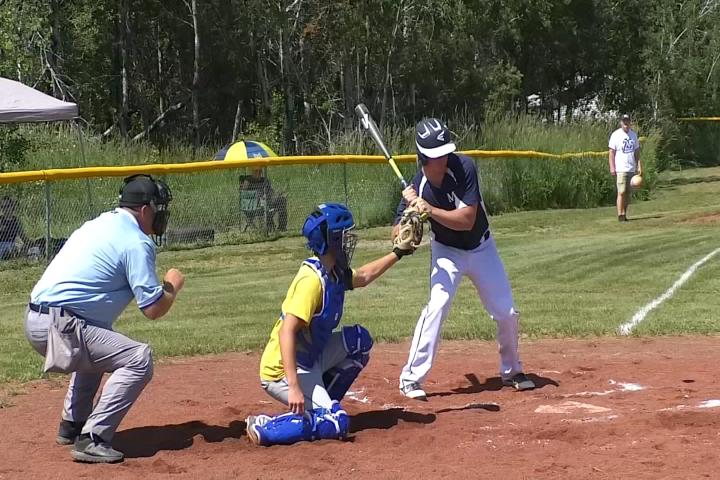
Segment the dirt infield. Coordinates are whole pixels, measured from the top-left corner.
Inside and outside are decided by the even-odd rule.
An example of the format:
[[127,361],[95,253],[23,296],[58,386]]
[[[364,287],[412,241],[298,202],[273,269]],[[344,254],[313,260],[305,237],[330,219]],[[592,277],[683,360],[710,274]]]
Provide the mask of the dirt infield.
[[113,445],[128,456],[123,464],[95,466],[72,463],[68,448],[53,444],[65,386],[64,379],[4,388],[0,401],[0,478],[110,478],[117,479],[192,478],[213,479],[236,478],[323,478],[420,479],[426,478],[579,479],[689,479],[718,477],[717,447],[720,442],[720,387],[714,380],[720,357],[720,337],[665,337],[648,339],[549,340],[525,342],[521,348],[526,367],[540,387],[532,392],[515,392],[501,386],[495,373],[498,358],[493,344],[482,342],[444,342],[427,387],[429,402],[406,400],[396,389],[398,375],[407,353],[407,344],[376,346],[369,366],[358,381],[353,395],[342,403],[353,416],[351,440],[345,442],[327,441],[267,448],[253,447],[245,437],[244,418],[250,413],[279,413],[283,411],[259,387],[257,376],[258,354],[232,354],[179,360],[158,365],[153,380],[121,426]]

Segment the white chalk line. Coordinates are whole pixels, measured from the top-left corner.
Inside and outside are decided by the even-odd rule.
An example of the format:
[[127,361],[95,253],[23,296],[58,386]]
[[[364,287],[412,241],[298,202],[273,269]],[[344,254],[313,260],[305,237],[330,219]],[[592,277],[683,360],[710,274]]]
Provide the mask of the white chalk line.
[[617,385],[615,389],[600,391],[585,391],[560,395],[561,398],[586,397],[603,396],[618,392],[637,392],[645,389],[646,387],[638,384],[632,383],[618,382],[612,379],[607,382],[611,385]]
[[716,399],[711,399],[709,400],[705,400],[694,406],[682,404],[672,407],[663,408],[658,410],[659,412],[685,410],[693,408],[703,409],[712,408],[720,408],[720,400]]
[[648,313],[673,296],[675,293],[696,271],[700,267],[714,256],[720,252],[720,248],[717,248],[688,268],[678,280],[667,290],[661,295],[650,302],[637,311],[629,321],[619,327],[619,334],[626,335],[630,334],[635,327],[644,320]]
[[368,404],[372,403],[371,399],[368,396],[364,395],[365,391],[365,387],[362,387],[355,391],[348,390],[346,394],[346,397],[353,400],[364,404]]

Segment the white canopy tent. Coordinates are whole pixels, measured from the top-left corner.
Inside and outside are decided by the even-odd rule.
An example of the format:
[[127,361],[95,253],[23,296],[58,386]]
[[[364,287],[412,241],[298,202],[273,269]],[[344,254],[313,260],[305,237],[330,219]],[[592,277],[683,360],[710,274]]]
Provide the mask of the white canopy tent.
[[78,117],[78,109],[76,103],[64,102],[16,81],[0,77],[0,123],[46,122],[51,121],[71,120]]
[[[82,135],[79,123],[73,120],[78,119],[78,109],[77,104],[60,100],[32,88],[20,82],[0,77],[0,123],[15,123],[73,121],[77,130],[83,163],[85,165],[85,156]],[[44,182],[46,218],[46,249],[45,253],[48,260],[50,255],[49,246],[51,236],[50,193],[49,181]],[[92,214],[93,208],[92,195],[88,181],[86,181],[89,208]]]

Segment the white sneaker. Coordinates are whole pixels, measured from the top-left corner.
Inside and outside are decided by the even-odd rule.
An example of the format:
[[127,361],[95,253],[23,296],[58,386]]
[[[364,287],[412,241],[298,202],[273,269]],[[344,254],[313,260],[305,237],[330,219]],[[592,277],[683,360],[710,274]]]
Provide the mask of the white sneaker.
[[262,415],[254,416],[252,415],[247,417],[246,422],[246,432],[249,440],[254,444],[259,446],[264,444],[258,430],[257,427],[265,424],[271,417],[266,415]]
[[427,397],[426,393],[422,388],[419,383],[415,382],[401,382],[400,389],[401,393],[405,396],[409,398],[423,401],[427,401]]

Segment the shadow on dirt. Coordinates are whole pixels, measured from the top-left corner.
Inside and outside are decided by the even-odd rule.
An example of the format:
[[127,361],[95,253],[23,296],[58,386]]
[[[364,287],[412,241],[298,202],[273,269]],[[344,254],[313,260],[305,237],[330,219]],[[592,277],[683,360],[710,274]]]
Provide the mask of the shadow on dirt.
[[436,414],[430,414],[418,413],[399,408],[393,408],[385,410],[378,410],[360,413],[351,417],[350,432],[353,433],[369,429],[388,429],[397,425],[400,421],[412,423],[427,424],[433,423],[436,419]]
[[492,412],[500,412],[500,406],[494,403],[470,403],[464,406],[456,407],[449,407],[441,409],[436,411],[437,414],[443,413],[461,411],[476,409],[480,409]]
[[127,458],[151,457],[160,451],[167,450],[181,450],[192,446],[194,437],[201,434],[208,443],[221,442],[229,437],[239,439],[245,435],[245,421],[232,421],[228,427],[213,425],[208,425],[200,421],[193,421],[184,423],[159,426],[148,426],[129,429],[117,432],[113,440],[113,447],[124,453]]
[[[430,392],[427,394],[428,398],[433,397],[442,397],[454,395],[463,395],[480,393],[486,391],[497,391],[503,388],[511,388],[504,386],[500,377],[491,377],[486,379],[482,384],[474,373],[465,374],[465,378],[470,382],[470,385],[462,387],[454,388],[450,391],[438,392]],[[559,383],[551,378],[529,373],[527,376],[535,385],[535,390],[540,389],[548,385],[558,387]]]

